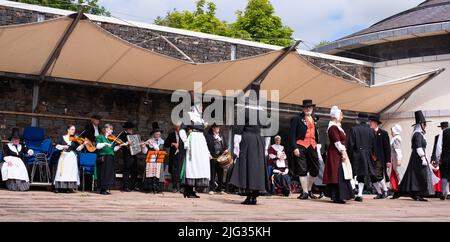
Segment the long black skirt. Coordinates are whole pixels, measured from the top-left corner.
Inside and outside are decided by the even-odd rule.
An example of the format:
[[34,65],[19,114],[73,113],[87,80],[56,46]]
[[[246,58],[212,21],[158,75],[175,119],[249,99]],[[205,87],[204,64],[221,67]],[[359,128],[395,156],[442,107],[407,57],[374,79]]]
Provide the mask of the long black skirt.
[[254,195],[267,193],[270,188],[270,184],[264,150],[265,148],[265,141],[260,135],[259,130],[257,131],[244,131],[242,134],[242,139],[240,145],[240,149],[239,158],[237,159],[232,172],[230,183],[239,188],[240,195]]
[[430,184],[431,180],[429,176],[429,166],[422,166],[422,161],[418,154],[414,151],[411,155],[411,157],[409,161],[408,166],[402,179],[399,185],[399,190],[398,195],[405,196],[425,196],[432,195],[430,189],[431,191],[432,184]]
[[351,185],[350,180],[345,180],[344,177],[344,172],[342,166],[342,162],[340,162],[339,168],[338,183],[336,184],[327,184],[326,186],[325,193],[324,191],[325,196],[331,198],[332,201],[343,201],[352,199],[354,196],[353,190]]
[[100,156],[97,162],[98,185],[100,189],[107,189],[114,188],[116,184],[116,179],[115,175],[116,171],[116,166],[114,158],[115,157],[111,155],[107,155],[105,156]]

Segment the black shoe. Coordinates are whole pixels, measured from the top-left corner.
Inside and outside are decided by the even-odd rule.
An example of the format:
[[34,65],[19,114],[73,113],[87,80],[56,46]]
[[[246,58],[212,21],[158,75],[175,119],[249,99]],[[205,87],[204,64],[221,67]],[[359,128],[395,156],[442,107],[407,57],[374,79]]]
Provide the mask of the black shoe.
[[257,200],[256,197],[251,197],[249,203],[249,205],[256,205],[257,204]]
[[59,189],[55,189],[54,192],[55,193],[59,193],[60,192]]
[[314,199],[318,199],[318,197],[314,195],[312,191],[309,191],[308,194],[309,198]]
[[446,200],[446,196],[440,196],[440,200]]
[[241,204],[246,205],[250,204],[251,197],[248,196],[242,203],[241,201]]
[[400,198],[400,193],[396,192],[395,192],[391,198],[392,199],[396,199]]
[[381,194],[376,194],[378,195],[373,198],[375,199],[383,199],[383,195]]
[[340,200],[334,200],[333,203],[342,204],[346,204],[346,201]]
[[108,191],[106,191],[107,196],[108,195],[110,195],[112,194]]
[[100,191],[100,194],[103,195],[108,195],[108,192],[106,191]]
[[125,188],[121,190],[123,191],[121,192],[131,192],[131,189],[127,188]]
[[388,192],[383,192],[382,195],[381,199],[384,199],[388,197]]
[[324,197],[324,192],[320,192],[318,199],[320,199]]
[[308,198],[308,193],[305,192],[303,193],[296,198],[303,200],[309,199]]
[[416,201],[422,201],[426,202],[429,201],[421,196],[417,196],[416,199]]
[[354,200],[358,202],[363,202],[363,197],[359,196],[356,196]]

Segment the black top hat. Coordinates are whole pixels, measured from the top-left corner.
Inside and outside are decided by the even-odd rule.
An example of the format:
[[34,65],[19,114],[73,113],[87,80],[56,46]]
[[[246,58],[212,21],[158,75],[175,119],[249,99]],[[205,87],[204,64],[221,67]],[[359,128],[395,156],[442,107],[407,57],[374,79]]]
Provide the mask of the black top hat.
[[152,135],[156,132],[160,132],[163,133],[163,132],[160,128],[158,122],[156,122],[156,121],[152,123],[152,129],[153,129],[150,134]]
[[12,131],[11,135],[10,140],[15,139],[20,139],[20,135],[19,128],[16,128],[16,127],[12,129]]
[[359,114],[358,112],[358,121],[363,122],[368,122],[369,115],[368,114],[364,112],[360,112]]
[[415,124],[411,126],[413,126],[419,124],[424,123],[431,122],[426,120],[424,115],[422,111],[421,110],[414,112],[415,116]]
[[443,123],[442,121],[438,127],[441,128],[448,128],[449,124],[449,122],[445,121]]
[[125,129],[131,128],[135,128],[135,126],[132,122],[128,121],[124,123],[122,127]]
[[304,107],[315,107],[316,105],[317,104],[313,104],[312,100],[308,99],[304,99],[306,100],[303,100],[302,105],[299,106]]
[[376,114],[374,115],[370,115],[369,119],[370,121],[374,121],[378,123],[378,124],[382,124],[381,120],[380,119],[380,115]]
[[92,116],[91,114],[91,119],[94,119],[101,120],[102,118],[103,117],[97,114],[93,114]]

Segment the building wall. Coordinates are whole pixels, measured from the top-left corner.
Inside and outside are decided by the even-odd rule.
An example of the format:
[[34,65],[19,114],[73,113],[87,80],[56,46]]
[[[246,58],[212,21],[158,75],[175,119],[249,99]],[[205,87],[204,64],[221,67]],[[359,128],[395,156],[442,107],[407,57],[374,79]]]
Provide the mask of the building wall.
[[450,52],[450,33],[445,35],[439,35],[423,37],[384,43],[358,48],[338,53],[339,56],[363,60],[373,62],[377,62],[389,60],[393,60],[426,56],[449,54]]

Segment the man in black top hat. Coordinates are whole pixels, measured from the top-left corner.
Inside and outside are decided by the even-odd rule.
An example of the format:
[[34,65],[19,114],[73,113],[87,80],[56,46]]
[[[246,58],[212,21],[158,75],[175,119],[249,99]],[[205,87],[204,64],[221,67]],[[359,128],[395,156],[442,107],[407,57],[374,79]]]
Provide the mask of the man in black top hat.
[[373,199],[382,199],[387,198],[388,194],[387,193],[388,190],[386,185],[385,178],[387,175],[386,168],[391,166],[391,155],[390,140],[388,132],[380,128],[379,125],[382,124],[379,114],[376,115],[372,115],[369,117],[370,123],[370,127],[374,130],[375,134],[375,142],[374,163],[376,175],[374,179],[376,181],[373,185],[377,192],[377,196]]
[[[126,192],[130,192],[132,190],[136,188],[137,176],[137,155],[131,155],[129,144],[122,149],[123,155],[123,186],[122,191]],[[136,126],[130,121],[124,123],[123,127],[123,131],[118,138],[124,142],[128,142],[127,136],[133,134],[133,130]],[[131,180],[130,178],[131,175]]]
[[[375,177],[375,170],[374,165],[372,159],[372,154],[374,150],[375,144],[375,134],[368,124],[368,114],[362,112],[358,114],[358,125],[351,128],[348,136],[347,137],[347,153],[353,168],[353,175],[357,176],[358,186],[358,193],[354,200],[356,201],[363,202],[362,194],[364,187],[365,178],[369,177],[372,179]],[[372,182],[377,182],[373,180],[372,180]]]
[[301,199],[306,199],[310,198],[314,199],[318,198],[312,193],[312,186],[316,177],[319,173],[319,166],[320,168],[316,147],[319,142],[318,130],[316,120],[313,116],[313,113],[315,105],[312,100],[306,99],[308,100],[303,100],[303,104],[301,105],[303,109],[301,113],[291,119],[290,128],[290,144],[292,149],[293,155],[294,175],[299,176],[299,177],[303,192],[298,198]]
[[80,135],[80,137],[86,138],[93,143],[95,143],[96,137],[97,136],[101,133],[101,129],[99,129],[99,125],[102,118],[101,116],[97,114],[93,114],[90,118],[90,122],[85,126],[84,130]]
[[448,122],[441,122],[438,127],[442,129],[442,133],[435,136],[435,140],[433,148],[433,152],[431,157],[432,163],[435,166],[439,165],[442,189],[442,193],[438,194],[441,200],[450,199],[448,195],[449,191],[449,185],[448,180],[450,177],[450,131]]

